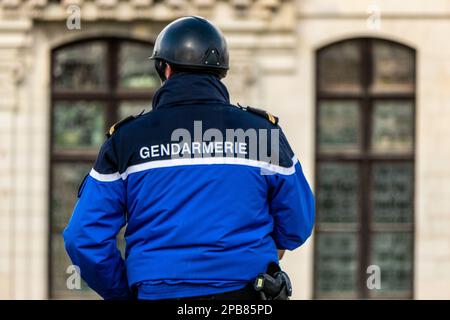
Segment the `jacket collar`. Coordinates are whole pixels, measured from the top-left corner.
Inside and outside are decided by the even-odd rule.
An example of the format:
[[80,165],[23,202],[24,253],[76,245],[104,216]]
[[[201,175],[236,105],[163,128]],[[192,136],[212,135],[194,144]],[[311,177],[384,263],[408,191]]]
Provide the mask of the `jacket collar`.
[[229,103],[229,94],[224,84],[216,77],[212,75],[204,74],[179,73],[172,76],[156,91],[152,101],[152,106],[154,110],[159,108],[182,104],[209,103]]

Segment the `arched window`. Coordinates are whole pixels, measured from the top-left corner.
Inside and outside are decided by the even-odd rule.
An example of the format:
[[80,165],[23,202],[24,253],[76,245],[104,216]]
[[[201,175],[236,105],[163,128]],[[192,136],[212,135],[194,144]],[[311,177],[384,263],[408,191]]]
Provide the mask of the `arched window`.
[[55,298],[86,297],[94,295],[83,282],[80,290],[68,290],[65,280],[71,275],[66,272],[71,263],[65,252],[61,234],[68,221],[76,200],[78,187],[84,176],[91,168],[101,145],[105,139],[105,133],[112,124],[129,115],[139,113],[143,110],[149,111],[153,94],[160,84],[152,62],[148,60],[153,50],[152,44],[143,42],[112,38],[106,38],[73,43],[57,48],[52,52],[51,89],[52,106],[51,131],[50,214],[49,283],[50,297]]
[[[317,50],[316,63],[316,178],[317,222],[315,231],[314,270],[314,298],[413,298],[414,206],[415,86],[415,51],[403,45],[385,40],[366,38],[344,40]],[[378,266],[381,277],[381,289],[370,289],[377,284]]]

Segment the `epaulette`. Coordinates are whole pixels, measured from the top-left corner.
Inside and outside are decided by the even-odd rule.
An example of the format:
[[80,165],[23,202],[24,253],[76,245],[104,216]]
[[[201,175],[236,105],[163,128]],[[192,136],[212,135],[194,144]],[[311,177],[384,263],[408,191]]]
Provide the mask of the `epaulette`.
[[141,114],[137,115],[132,115],[127,117],[112,125],[106,134],[107,138],[111,137],[118,128],[131,121],[141,116],[143,112]]
[[245,107],[243,106],[238,103],[237,106],[241,109],[247,111],[265,118],[271,123],[274,125],[277,125],[279,121],[279,118],[264,110],[248,106]]

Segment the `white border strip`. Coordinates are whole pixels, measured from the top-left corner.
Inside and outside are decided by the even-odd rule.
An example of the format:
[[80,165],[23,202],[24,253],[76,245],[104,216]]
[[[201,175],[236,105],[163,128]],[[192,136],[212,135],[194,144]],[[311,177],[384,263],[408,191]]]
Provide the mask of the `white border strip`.
[[235,165],[241,165],[260,168],[272,172],[284,175],[291,175],[295,173],[295,166],[298,161],[295,155],[292,159],[293,165],[287,168],[260,161],[241,158],[222,157],[196,158],[185,158],[164,160],[152,161],[128,167],[125,172],[121,174],[117,173],[109,174],[100,174],[92,168],[90,175],[94,178],[100,181],[108,182],[117,180],[121,178],[125,181],[130,174],[152,169],[171,167],[197,165],[214,165],[218,164]]
[[110,182],[115,181],[121,179],[121,177],[119,173],[118,172],[110,174],[101,174],[92,168],[90,172],[90,176],[99,181],[104,182]]

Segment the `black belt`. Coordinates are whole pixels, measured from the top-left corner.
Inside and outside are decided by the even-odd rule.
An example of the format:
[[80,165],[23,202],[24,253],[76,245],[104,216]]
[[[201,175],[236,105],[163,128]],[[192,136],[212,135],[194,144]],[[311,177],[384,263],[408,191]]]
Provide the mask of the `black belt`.
[[210,295],[202,296],[191,297],[187,297],[172,299],[168,299],[173,301],[194,300],[261,300],[261,296],[254,288],[252,283],[241,289],[227,292]]

